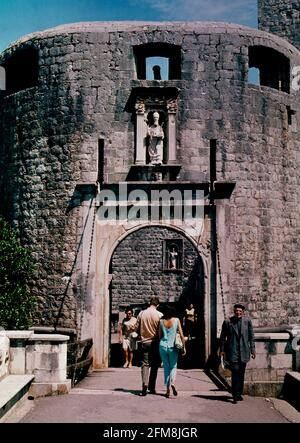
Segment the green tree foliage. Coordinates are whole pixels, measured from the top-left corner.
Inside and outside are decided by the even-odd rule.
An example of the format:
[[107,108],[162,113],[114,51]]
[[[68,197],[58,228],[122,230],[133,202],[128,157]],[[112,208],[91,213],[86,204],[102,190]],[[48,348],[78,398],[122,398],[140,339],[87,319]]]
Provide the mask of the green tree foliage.
[[25,329],[30,326],[32,315],[35,309],[36,303],[35,299],[29,291],[28,282],[33,275],[34,270],[31,256],[29,250],[22,246],[15,232],[9,224],[0,216],[0,326],[6,329]]

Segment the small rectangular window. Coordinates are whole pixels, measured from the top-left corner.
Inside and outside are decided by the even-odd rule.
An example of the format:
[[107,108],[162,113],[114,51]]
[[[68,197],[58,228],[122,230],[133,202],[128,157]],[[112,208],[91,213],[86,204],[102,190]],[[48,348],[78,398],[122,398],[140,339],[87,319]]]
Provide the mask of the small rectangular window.
[[[255,84],[251,79],[255,74],[257,82],[259,76],[259,82],[258,84],[282,91],[288,93],[290,92],[290,61],[288,57],[272,48],[261,46],[253,46],[249,48],[249,70],[248,81]],[[253,68],[257,69],[255,72]]]
[[38,49],[30,47],[26,47],[24,48],[19,48],[4,61],[4,66],[6,73],[6,95],[12,94],[25,89],[37,86],[38,82]]
[[[166,43],[149,43],[136,46],[133,49],[135,57],[137,77],[138,79],[157,80],[166,80],[181,79],[181,50],[180,46]],[[152,69],[156,66],[156,69]]]

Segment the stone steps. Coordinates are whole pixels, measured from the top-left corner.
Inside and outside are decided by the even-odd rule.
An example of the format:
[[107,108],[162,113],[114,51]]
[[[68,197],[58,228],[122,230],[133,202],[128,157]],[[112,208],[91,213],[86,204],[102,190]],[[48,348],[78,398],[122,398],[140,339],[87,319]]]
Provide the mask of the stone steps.
[[7,414],[17,403],[25,397],[26,398],[29,389],[34,377],[33,375],[8,375],[0,381],[0,422],[4,418],[5,414]]

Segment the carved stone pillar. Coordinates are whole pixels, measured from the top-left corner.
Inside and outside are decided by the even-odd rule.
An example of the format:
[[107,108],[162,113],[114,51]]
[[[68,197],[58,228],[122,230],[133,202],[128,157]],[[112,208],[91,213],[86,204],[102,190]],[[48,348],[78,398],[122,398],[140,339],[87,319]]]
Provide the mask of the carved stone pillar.
[[167,163],[169,164],[176,163],[176,122],[177,104],[177,100],[172,100],[167,103],[168,118],[168,133],[167,138],[168,142],[167,157]]
[[145,105],[143,100],[138,100],[135,106],[136,114],[136,155],[135,164],[146,165],[146,140],[147,128],[145,120]]

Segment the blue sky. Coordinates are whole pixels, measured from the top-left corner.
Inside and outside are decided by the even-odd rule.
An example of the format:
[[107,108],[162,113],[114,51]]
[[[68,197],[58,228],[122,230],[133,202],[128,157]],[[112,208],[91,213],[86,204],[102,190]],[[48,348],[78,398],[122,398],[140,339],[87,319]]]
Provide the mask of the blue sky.
[[257,0],[47,0],[0,0],[0,51],[7,47],[10,43],[22,36],[37,31],[41,31],[61,24],[84,21],[136,20],[151,21],[199,20],[224,21],[242,24],[253,27],[257,27]]

